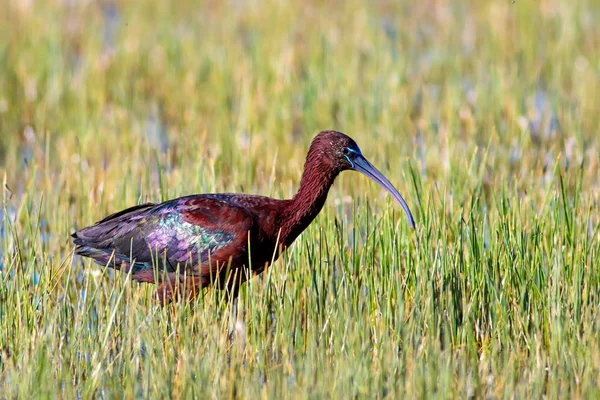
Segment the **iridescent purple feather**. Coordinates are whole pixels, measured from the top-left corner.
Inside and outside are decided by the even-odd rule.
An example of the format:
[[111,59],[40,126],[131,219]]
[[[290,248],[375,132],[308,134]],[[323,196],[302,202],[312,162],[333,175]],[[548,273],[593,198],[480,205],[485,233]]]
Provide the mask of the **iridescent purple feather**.
[[157,205],[147,204],[136,206],[110,216],[90,227],[85,228],[73,234],[77,254],[90,257],[100,264],[119,269],[132,270],[133,274],[151,268],[156,265],[168,272],[174,272],[178,265],[197,265],[207,260],[210,253],[230,244],[234,238],[234,233],[205,227],[187,222],[182,218],[182,213],[202,212],[201,208],[190,206],[189,198],[181,198]]

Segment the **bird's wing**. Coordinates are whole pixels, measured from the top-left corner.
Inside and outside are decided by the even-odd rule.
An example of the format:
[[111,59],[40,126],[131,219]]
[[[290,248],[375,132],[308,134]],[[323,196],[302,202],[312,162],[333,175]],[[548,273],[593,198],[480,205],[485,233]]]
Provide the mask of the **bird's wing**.
[[146,204],[133,207],[112,215],[89,227],[83,229],[73,234],[77,253],[94,259],[101,264],[120,269],[132,270],[132,274],[155,267],[166,268],[167,272],[174,272],[178,265],[196,266],[207,261],[211,254],[228,247],[234,252],[244,252],[247,245],[248,231],[254,226],[254,218],[244,209],[221,197],[202,195],[179,198],[160,204]]

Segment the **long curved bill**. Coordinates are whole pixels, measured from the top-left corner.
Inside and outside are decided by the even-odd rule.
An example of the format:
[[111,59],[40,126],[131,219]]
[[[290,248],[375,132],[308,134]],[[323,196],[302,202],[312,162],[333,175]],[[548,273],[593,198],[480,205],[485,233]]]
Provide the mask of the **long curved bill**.
[[383,174],[380,172],[360,154],[357,154],[352,161],[353,169],[365,175],[374,181],[392,195],[400,204],[412,229],[415,229],[415,222],[412,214],[407,204],[401,195]]

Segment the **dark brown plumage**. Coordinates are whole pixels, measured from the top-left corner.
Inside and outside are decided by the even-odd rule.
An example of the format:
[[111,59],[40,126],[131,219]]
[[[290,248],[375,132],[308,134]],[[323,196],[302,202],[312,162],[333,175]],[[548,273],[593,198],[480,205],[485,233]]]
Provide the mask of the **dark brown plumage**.
[[77,254],[93,258],[98,263],[129,272],[135,281],[159,284],[157,295],[163,304],[183,296],[191,300],[204,288],[212,285],[228,290],[233,297],[237,296],[240,285],[253,275],[260,273],[287,248],[316,217],[324,205],[329,189],[340,172],[351,169],[359,171],[374,180],[394,196],[402,206],[410,224],[414,228],[414,220],[406,203],[389,181],[364,158],[355,142],[343,133],[325,130],[315,137],[308,152],[299,190],[292,199],[280,200],[259,196],[240,194],[204,194],[182,197],[159,204],[138,205],[109,216],[92,226],[80,230],[72,235]]

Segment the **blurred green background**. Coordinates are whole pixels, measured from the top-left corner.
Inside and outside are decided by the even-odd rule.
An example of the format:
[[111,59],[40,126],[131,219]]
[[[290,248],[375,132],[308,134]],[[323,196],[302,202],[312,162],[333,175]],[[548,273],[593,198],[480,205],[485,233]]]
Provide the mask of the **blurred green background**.
[[[176,1],[59,1],[5,0],[0,2],[0,176],[3,182],[0,264],[0,392],[9,397],[319,397],[519,397],[598,397],[600,305],[599,251],[600,51],[600,4],[597,0],[483,1]],[[234,316],[213,291],[197,303],[158,310],[147,288],[73,257],[68,234],[113,212],[143,201],[157,201],[192,193],[231,191],[290,198],[297,188],[308,145],[316,132],[327,129],[341,130],[356,139],[364,153],[402,192],[419,220],[417,231],[410,233],[397,206],[374,185],[357,175],[341,174],[322,215],[280,262],[247,287]]]

